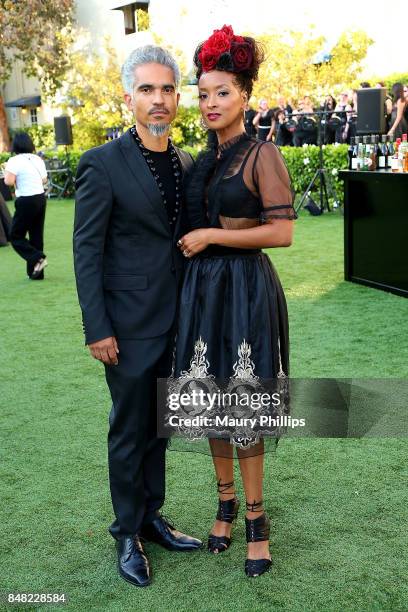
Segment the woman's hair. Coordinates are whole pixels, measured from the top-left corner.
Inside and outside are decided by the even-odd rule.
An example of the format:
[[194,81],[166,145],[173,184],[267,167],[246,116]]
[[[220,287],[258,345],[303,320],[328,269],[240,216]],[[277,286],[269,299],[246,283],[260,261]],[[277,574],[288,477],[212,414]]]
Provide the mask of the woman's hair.
[[264,50],[261,44],[251,37],[245,36],[237,36],[233,33],[232,26],[225,26],[220,30],[214,30],[213,34],[205,41],[199,44],[194,55],[194,62],[196,69],[196,76],[198,80],[203,72],[207,72],[211,70],[218,70],[233,73],[237,84],[241,90],[246,92],[249,98],[252,93],[254,82],[258,77],[260,65],[265,60],[265,55]]
[[403,84],[399,82],[396,82],[392,87],[392,93],[393,101],[396,102],[399,100],[405,101]]
[[16,133],[13,140],[12,147],[12,152],[16,154],[29,153],[33,153],[35,150],[35,148],[32,140],[28,133],[22,131]]

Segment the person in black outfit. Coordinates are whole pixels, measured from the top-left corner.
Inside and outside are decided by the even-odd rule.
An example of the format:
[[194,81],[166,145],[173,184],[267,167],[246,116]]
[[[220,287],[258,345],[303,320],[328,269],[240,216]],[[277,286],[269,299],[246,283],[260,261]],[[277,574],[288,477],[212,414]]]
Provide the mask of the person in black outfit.
[[0,192],[0,246],[7,246],[9,242],[12,219],[6,203],[4,199],[2,194]]
[[257,130],[257,136],[259,140],[264,141],[270,140],[270,133],[271,131],[274,112],[272,108],[271,110],[266,99],[260,99],[258,111],[254,117],[253,124]]
[[274,121],[276,126],[275,131],[276,132],[275,143],[278,146],[293,146],[293,133],[292,122],[287,120],[286,115],[284,110],[279,109],[275,113]]
[[304,96],[303,100],[299,104],[299,108],[296,119],[297,121],[297,126],[293,135],[294,146],[303,146],[303,144],[317,144],[317,120],[310,114],[314,112],[311,100],[309,96]]
[[176,246],[174,237],[181,224],[182,183],[193,164],[191,156],[174,146],[168,138],[169,127],[176,114],[180,73],[172,56],[162,48],[148,45],[133,51],[123,66],[122,73],[126,104],[135,116],[136,125],[119,138],[86,152],[80,159],[76,181],[76,202],[74,232],[74,260],[78,295],[82,311],[85,339],[93,357],[103,362],[113,404],[109,419],[108,449],[110,488],[115,518],[109,531],[117,541],[119,574],[137,587],[150,584],[150,568],[141,539],[155,542],[170,550],[186,551],[201,548],[201,541],[178,532],[158,513],[165,499],[165,453],[167,440],[157,438],[156,407],[156,380],[170,375],[178,289],[183,269],[183,258]]
[[[216,144],[200,156],[186,191],[186,213],[190,230],[177,241],[188,262],[181,292],[174,367],[174,384],[197,384],[197,379],[210,378],[238,383],[252,376],[284,381],[289,373],[289,337],[287,307],[279,277],[269,258],[261,249],[290,246],[296,213],[293,207],[294,194],[283,156],[273,142],[262,142],[248,135],[244,129],[243,110],[250,96],[263,58],[262,47],[253,39],[247,36],[238,44],[230,25],[222,28],[230,48],[217,56],[217,31],[197,49],[194,58],[198,82],[200,111],[207,126],[216,133]],[[272,564],[269,548],[269,522],[263,503],[263,455],[269,442],[276,448],[276,439],[264,440],[250,431],[244,435],[235,428],[226,439],[210,437],[210,447],[215,469],[218,488],[218,511],[208,539],[208,551],[214,554],[222,554],[231,545],[231,525],[238,515],[239,502],[235,492],[233,459],[236,448],[247,505],[245,519],[247,544],[246,575],[250,577],[261,576]],[[222,415],[228,414],[228,408],[222,406]]]
[[324,102],[321,106],[320,110],[326,113],[321,117],[322,133],[322,144],[333,144],[335,140],[336,129],[335,122],[330,121],[334,112],[336,105],[336,101],[332,95],[327,95]]
[[255,110],[250,107],[249,104],[247,104],[244,111],[244,122],[246,133],[250,136],[256,136],[256,129],[253,123],[256,114]]
[[278,97],[278,106],[277,111],[280,110],[284,111],[285,115],[286,116],[291,115],[293,111],[292,107],[286,100],[283,96],[279,96],[281,97]]

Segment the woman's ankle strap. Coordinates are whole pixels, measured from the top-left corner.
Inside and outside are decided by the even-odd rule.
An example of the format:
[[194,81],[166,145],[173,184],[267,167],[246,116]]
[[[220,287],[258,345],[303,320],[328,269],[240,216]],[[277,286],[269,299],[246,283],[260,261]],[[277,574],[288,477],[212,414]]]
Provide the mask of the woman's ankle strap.
[[246,510],[249,512],[263,512],[263,499],[256,501],[255,502],[255,498],[253,502],[246,502]]
[[[219,494],[224,494],[228,495],[235,494],[234,481],[230,482],[222,483],[221,479],[219,479],[217,483],[217,489]],[[231,489],[233,490],[228,490]]]

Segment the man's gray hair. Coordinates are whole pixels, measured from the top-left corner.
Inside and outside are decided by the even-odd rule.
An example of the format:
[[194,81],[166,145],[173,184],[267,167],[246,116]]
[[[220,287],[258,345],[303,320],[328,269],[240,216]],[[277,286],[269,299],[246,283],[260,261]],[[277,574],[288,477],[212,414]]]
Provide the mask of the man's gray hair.
[[132,95],[134,86],[135,70],[138,66],[150,63],[157,63],[169,67],[173,72],[176,89],[178,89],[181,79],[180,70],[176,61],[169,51],[159,46],[151,45],[145,45],[132,51],[122,66],[121,74],[123,87],[126,93]]

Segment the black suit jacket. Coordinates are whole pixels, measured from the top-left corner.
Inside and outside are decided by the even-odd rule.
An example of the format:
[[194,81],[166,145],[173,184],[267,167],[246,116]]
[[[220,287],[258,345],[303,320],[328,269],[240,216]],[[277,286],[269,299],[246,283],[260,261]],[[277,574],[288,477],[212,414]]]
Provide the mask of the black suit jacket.
[[[120,138],[88,151],[80,158],[76,179],[76,198],[74,232],[74,264],[79,302],[81,307],[86,345],[114,334],[117,338],[136,339],[156,337],[165,333],[171,328],[175,317],[178,285],[181,279],[183,267],[183,257],[176,245],[177,229],[173,237],[159,189],[137,145],[129,131]],[[176,148],[182,166],[184,179],[194,165],[190,154]]]

